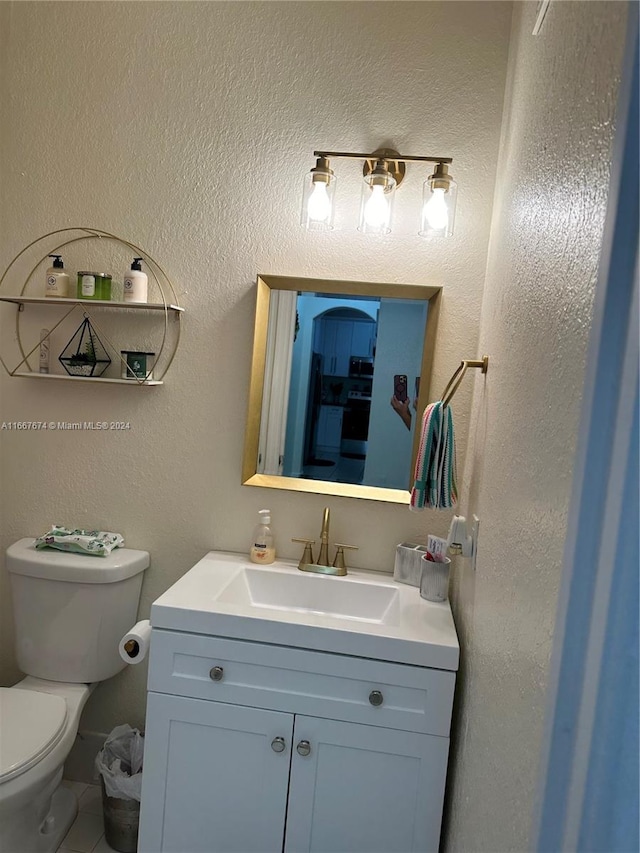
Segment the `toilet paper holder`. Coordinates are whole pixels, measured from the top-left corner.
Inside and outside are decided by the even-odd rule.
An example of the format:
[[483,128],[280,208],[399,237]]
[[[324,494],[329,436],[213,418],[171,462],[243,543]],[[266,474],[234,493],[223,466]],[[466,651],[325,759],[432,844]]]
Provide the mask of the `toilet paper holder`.
[[141,662],[145,659],[148,652],[151,636],[151,626],[149,620],[142,620],[135,625],[124,635],[120,641],[118,649],[121,659],[128,664],[135,665]]

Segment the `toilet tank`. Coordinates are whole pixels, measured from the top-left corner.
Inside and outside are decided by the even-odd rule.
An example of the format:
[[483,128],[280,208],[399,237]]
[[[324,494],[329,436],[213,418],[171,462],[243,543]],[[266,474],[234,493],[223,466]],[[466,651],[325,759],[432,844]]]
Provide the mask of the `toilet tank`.
[[25,538],[10,546],[6,552],[12,592],[18,667],[26,674],[47,680],[76,683],[101,681],[111,677],[126,666],[118,654],[118,642],[136,621],[143,573],[149,564],[149,552],[118,548],[105,557],[56,551],[51,549],[36,550],[33,538]]

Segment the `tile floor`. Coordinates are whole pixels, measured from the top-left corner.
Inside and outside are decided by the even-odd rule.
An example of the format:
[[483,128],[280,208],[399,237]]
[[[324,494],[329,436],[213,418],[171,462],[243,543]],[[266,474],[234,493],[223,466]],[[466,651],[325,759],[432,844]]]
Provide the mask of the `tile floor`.
[[58,849],[58,853],[112,853],[112,848],[107,844],[104,833],[101,791],[100,786],[65,780],[62,784],[73,790],[78,799],[79,809],[78,814],[72,826]]
[[318,457],[333,462],[333,466],[304,466],[302,476],[306,478],[356,484],[361,484],[364,475],[365,459],[353,459],[342,456],[338,451],[318,451]]

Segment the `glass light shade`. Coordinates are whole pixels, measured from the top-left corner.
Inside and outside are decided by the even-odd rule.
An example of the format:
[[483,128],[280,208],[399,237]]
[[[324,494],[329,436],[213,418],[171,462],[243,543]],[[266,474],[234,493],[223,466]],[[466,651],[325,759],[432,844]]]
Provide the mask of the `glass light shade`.
[[457,183],[451,179],[448,180],[448,187],[434,187],[435,180],[431,177],[424,182],[423,189],[423,203],[420,229],[419,234],[426,237],[450,237],[453,233],[457,193]]
[[364,233],[385,234],[391,232],[391,222],[396,183],[392,175],[388,174],[383,182],[379,176],[374,177],[373,173],[366,176],[363,183],[358,230]]
[[305,175],[301,216],[301,224],[311,231],[327,231],[333,229],[334,197],[337,178],[333,175],[310,172]]

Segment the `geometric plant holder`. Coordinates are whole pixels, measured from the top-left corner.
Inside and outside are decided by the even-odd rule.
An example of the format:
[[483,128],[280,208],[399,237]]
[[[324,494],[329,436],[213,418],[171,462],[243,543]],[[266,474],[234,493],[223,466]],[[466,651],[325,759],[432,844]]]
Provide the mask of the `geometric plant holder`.
[[74,334],[58,358],[69,375],[77,376],[101,376],[112,362],[87,316]]

